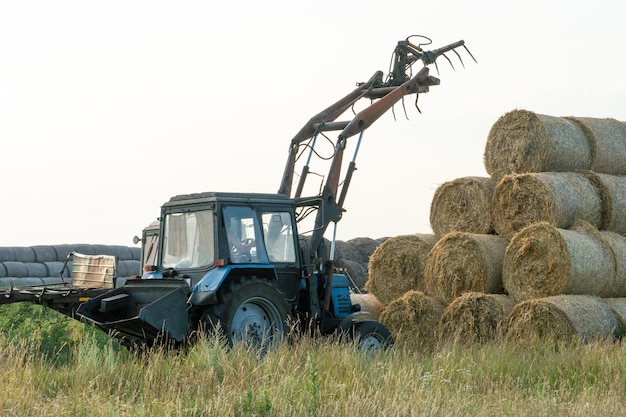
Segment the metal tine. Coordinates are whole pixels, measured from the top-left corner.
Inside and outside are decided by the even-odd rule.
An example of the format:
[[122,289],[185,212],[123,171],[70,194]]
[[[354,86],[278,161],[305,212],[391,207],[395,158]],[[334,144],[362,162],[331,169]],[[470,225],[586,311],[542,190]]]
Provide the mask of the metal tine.
[[456,54],[461,63],[463,67],[464,69],[465,67],[465,66],[461,56],[460,55],[455,49],[451,50]]
[[403,96],[401,100],[406,120],[410,120],[408,115],[405,103],[405,100]]
[[453,64],[452,65],[452,61],[445,55],[445,53],[440,54],[447,60],[455,72],[456,70]]
[[463,46],[468,53],[476,63],[478,63],[477,61],[469,50],[465,44],[463,44]]

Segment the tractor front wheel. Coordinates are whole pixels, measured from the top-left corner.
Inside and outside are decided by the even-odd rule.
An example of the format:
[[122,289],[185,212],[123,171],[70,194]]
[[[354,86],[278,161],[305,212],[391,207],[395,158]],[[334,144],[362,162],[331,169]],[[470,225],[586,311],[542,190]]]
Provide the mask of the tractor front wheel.
[[370,351],[380,351],[385,350],[393,344],[393,340],[390,332],[387,327],[378,321],[370,320],[365,320],[361,321],[353,322],[351,329],[351,337],[358,345],[359,350]]

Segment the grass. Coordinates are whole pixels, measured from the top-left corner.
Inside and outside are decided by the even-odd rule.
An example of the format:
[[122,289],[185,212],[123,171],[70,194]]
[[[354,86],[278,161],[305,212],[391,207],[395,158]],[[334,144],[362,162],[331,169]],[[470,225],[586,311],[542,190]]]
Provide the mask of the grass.
[[571,344],[547,343],[506,344],[501,342],[470,347],[446,346],[434,353],[420,352],[398,346],[384,353],[368,354],[360,352],[352,345],[329,339],[298,338],[261,358],[243,346],[227,350],[216,336],[208,336],[185,352],[152,351],[149,355],[135,356],[95,329],[53,316],[48,318],[70,327],[72,331],[58,337],[56,349],[48,345],[52,341],[36,333],[22,334],[13,327],[0,331],[0,404],[0,415],[15,416],[380,416],[515,416],[519,415],[554,416],[623,415],[626,402],[626,349],[621,343]]

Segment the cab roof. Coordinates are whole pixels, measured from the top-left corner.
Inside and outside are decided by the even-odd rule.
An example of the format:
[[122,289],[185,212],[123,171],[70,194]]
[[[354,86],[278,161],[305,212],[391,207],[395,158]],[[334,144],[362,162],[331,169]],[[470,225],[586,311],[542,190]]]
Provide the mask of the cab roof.
[[171,197],[169,201],[164,204],[163,207],[177,206],[191,204],[197,204],[221,202],[254,204],[257,203],[269,203],[294,204],[293,200],[286,195],[282,194],[256,193],[217,192],[203,192],[201,193],[184,194]]

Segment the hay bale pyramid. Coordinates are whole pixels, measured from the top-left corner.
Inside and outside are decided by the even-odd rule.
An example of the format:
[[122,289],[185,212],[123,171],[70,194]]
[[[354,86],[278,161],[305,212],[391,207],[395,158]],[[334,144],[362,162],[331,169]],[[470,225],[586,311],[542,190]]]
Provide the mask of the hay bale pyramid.
[[[486,143],[483,162],[489,177],[468,176],[451,180],[439,186],[432,199],[430,218],[433,235],[391,238],[374,250],[369,262],[369,277],[365,288],[383,303],[381,318],[395,334],[406,340],[411,334],[419,336],[418,345],[434,338],[440,343],[471,343],[482,342],[501,336],[509,339],[552,338],[588,341],[621,336],[626,327],[626,168],[626,123],[613,119],[578,117],[557,117],[516,109],[500,117],[491,128]],[[410,305],[430,306],[428,317],[420,322]],[[433,334],[433,312],[439,319],[438,330]]]

